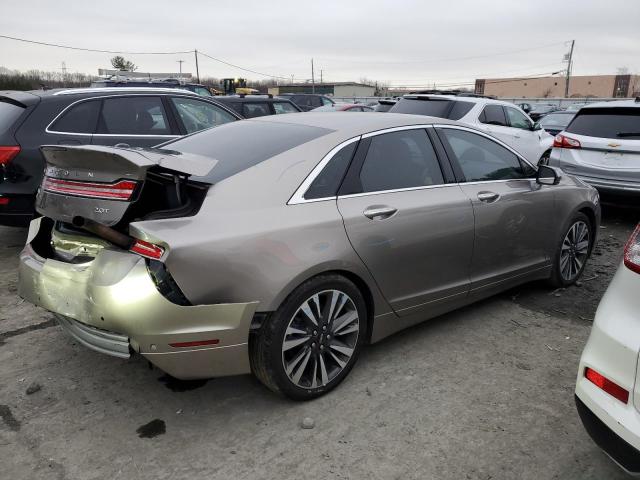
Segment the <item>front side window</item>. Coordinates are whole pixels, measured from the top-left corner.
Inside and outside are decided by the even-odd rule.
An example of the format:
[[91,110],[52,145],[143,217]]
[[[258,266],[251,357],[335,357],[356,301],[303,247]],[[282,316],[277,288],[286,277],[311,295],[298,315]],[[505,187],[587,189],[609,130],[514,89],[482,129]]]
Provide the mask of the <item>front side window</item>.
[[333,105],[333,102],[327,98],[325,97],[321,97],[321,100],[324,106],[331,105]]
[[98,133],[107,134],[134,135],[170,135],[171,133],[165,110],[159,97],[136,96],[138,97],[121,97],[104,99],[102,111],[98,124]]
[[370,192],[419,187],[440,184],[445,182],[434,150],[425,130],[421,129],[414,129],[382,134],[372,138],[368,151],[360,172],[360,180],[363,192]]
[[347,169],[356,149],[358,142],[354,142],[342,148],[339,152],[335,154],[319,175],[314,180],[304,195],[304,199],[312,199],[332,197],[336,195]]
[[499,105],[487,105],[483,110],[479,118],[480,122],[487,124],[501,126],[506,126],[507,124],[503,108]]
[[182,97],[172,97],[171,100],[177,111],[178,115],[184,126],[188,134],[236,120],[236,118],[221,108],[208,102]]
[[79,103],[73,106],[68,110],[57,120],[53,124],[50,129],[57,132],[93,134],[95,130],[100,107],[100,100],[94,100]]
[[276,114],[296,113],[298,111],[291,103],[287,102],[274,102],[273,105]]
[[269,115],[271,115],[271,112],[267,103],[244,103],[242,111],[245,118],[251,118]]
[[506,107],[507,115],[509,119],[509,123],[511,127],[527,130],[531,130],[531,124],[525,115],[519,111],[511,107]]
[[509,150],[486,137],[469,131],[447,128],[443,128],[439,130],[443,135],[443,139],[449,148],[448,149],[453,155],[457,161],[467,182],[515,179],[525,178],[533,170],[529,167],[526,172],[517,156]]

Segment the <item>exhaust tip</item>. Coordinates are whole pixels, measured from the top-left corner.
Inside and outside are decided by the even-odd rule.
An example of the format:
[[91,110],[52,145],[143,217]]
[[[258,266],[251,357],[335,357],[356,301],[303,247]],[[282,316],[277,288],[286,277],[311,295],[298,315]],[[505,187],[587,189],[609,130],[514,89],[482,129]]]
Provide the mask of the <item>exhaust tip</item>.
[[85,220],[83,217],[79,216],[74,216],[71,223],[76,227],[83,227],[85,224]]

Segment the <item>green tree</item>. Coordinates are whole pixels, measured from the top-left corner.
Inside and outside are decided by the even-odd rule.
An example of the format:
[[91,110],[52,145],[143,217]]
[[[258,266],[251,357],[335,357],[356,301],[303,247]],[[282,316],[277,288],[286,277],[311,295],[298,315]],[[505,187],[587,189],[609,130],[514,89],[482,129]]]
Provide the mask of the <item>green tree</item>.
[[121,71],[134,71],[138,68],[134,63],[128,60],[121,56],[116,56],[111,59],[111,63],[114,68]]

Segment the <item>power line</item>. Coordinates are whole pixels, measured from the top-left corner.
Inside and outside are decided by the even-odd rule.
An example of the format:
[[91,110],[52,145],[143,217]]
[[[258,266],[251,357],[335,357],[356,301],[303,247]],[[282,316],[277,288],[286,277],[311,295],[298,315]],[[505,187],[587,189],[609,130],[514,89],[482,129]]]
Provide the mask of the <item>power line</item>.
[[260,72],[242,67],[238,65],[231,63],[209,55],[201,51],[197,53],[217,62],[230,66],[234,68],[248,72],[267,77],[287,80],[290,78],[287,77]]
[[101,53],[119,54],[138,55],[169,55],[193,53],[193,50],[168,52],[140,52],[118,51],[94,49],[85,48],[37,41],[14,37],[4,35],[0,35],[1,38],[12,40],[25,43],[34,44],[52,47],[61,48],[79,51],[83,51]]

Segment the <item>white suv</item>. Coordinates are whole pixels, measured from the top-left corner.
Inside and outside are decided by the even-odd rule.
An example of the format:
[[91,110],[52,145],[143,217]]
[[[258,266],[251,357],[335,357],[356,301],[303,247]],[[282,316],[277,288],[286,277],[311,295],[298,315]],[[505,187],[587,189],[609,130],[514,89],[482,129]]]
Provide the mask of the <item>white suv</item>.
[[627,100],[595,103],[581,108],[563,132],[555,137],[553,148],[549,161],[549,165],[561,167],[564,171],[577,177],[604,192],[619,194],[640,194],[640,97],[635,100]]
[[538,126],[518,107],[514,104],[486,97],[474,96],[462,94],[453,95],[435,94],[409,94],[402,97],[388,112],[393,113],[418,114],[460,121],[482,130],[499,139],[516,150],[532,163],[546,163],[552,147],[553,137]]

